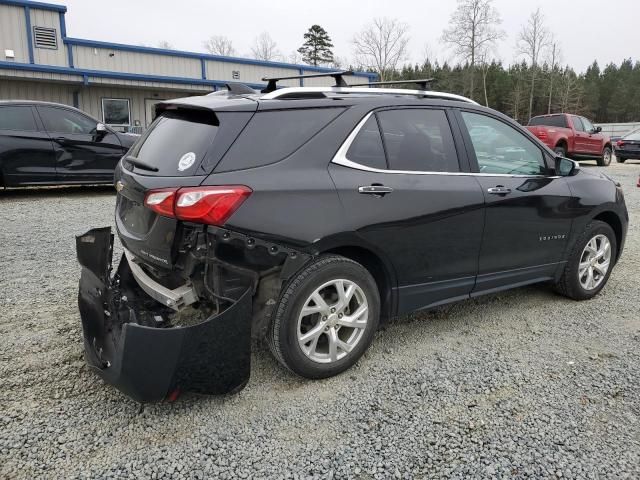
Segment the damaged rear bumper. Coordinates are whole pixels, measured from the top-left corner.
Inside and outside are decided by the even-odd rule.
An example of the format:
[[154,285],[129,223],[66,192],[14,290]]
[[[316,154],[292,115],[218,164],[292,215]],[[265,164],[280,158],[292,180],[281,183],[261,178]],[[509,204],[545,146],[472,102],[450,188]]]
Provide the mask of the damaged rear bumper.
[[[210,394],[224,394],[241,389],[249,381],[252,310],[252,291],[249,287],[233,305],[220,313],[202,319],[190,326],[170,326],[165,320],[176,308],[168,302],[164,305],[147,294],[149,286],[139,282],[140,274],[132,259],[123,255],[115,274],[111,275],[113,236],[110,227],[92,230],[76,238],[77,256],[82,268],[79,291],[79,308],[82,321],[86,362],[105,380],[136,401],[143,402],[160,401],[176,390]],[[191,298],[184,292],[169,291],[181,298]]]

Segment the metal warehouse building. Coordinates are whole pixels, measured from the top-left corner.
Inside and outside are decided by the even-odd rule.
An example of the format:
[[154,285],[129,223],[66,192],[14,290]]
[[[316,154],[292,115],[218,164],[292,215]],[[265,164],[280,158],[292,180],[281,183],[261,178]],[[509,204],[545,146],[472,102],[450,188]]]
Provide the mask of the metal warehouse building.
[[[0,0],[0,99],[21,99],[51,101],[76,106],[107,124],[127,130],[136,130],[148,126],[152,120],[153,105],[161,100],[185,96],[205,94],[224,86],[228,82],[241,82],[255,88],[263,87],[262,76],[287,76],[330,71],[326,68],[217,56],[205,54],[143,47],[68,37],[65,20],[66,6],[23,0]],[[332,78],[314,78],[283,81],[282,86],[319,86],[332,84]],[[367,73],[356,73],[344,79],[349,83],[366,82],[376,75]]]

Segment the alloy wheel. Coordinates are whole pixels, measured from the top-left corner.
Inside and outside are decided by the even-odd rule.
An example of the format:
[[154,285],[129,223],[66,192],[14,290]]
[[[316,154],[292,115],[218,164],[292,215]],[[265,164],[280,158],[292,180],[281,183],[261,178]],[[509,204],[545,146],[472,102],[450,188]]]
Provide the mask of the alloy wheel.
[[578,276],[581,286],[586,290],[593,290],[600,286],[604,280],[610,267],[611,261],[611,244],[608,238],[604,235],[598,234],[589,241],[582,252],[578,269]]
[[303,353],[314,362],[323,363],[333,363],[347,356],[361,340],[365,332],[369,316],[369,309],[367,299],[361,287],[351,280],[343,279],[336,279],[327,282],[318,287],[305,301],[298,317],[297,332],[298,343]]

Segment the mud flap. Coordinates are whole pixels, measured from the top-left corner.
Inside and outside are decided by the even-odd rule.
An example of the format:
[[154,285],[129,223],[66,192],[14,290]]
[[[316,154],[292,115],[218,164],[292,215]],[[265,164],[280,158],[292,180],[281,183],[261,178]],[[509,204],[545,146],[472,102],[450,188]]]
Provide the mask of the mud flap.
[[130,271],[126,258],[122,258],[116,274],[110,279],[113,236],[109,227],[92,230],[76,238],[77,258],[82,267],[79,291],[79,306],[83,330],[86,362],[105,380],[138,402],[160,401],[176,390],[210,394],[222,394],[240,390],[249,381],[252,307],[252,289],[244,292],[236,303],[221,313],[192,326],[160,328],[141,325],[137,321],[144,313],[141,306],[151,298],[135,298],[147,296],[138,287]]

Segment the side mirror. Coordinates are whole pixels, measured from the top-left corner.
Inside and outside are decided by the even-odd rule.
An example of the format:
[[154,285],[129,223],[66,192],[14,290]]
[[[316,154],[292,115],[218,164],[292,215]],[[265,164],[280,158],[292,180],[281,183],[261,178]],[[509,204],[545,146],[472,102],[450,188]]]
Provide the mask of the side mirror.
[[109,132],[105,124],[101,123],[97,123],[96,128],[96,132],[100,134]]
[[602,127],[601,126],[597,126],[595,127],[594,128],[594,133],[600,133],[602,131]]
[[556,157],[555,162],[555,171],[557,175],[562,176],[572,176],[578,173],[580,169],[579,165],[576,161],[563,157]]

